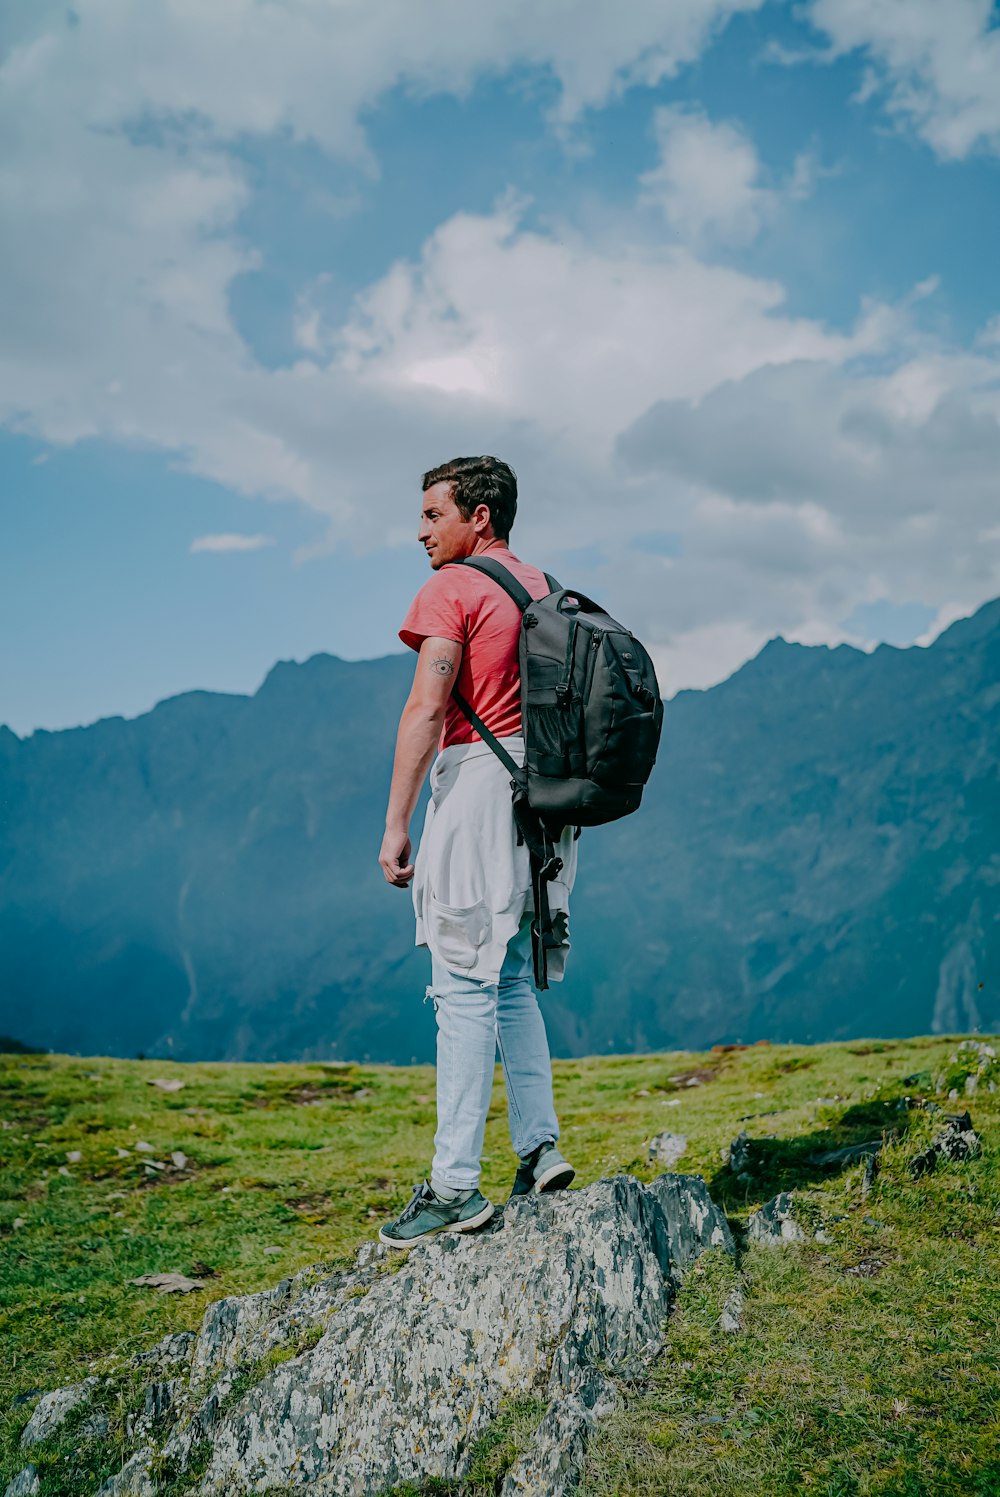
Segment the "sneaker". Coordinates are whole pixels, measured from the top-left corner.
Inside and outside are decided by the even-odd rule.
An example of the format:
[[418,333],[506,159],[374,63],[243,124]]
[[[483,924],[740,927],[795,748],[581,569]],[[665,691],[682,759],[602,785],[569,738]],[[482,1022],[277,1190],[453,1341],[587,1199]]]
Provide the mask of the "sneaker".
[[427,1180],[414,1186],[411,1200],[398,1217],[381,1228],[378,1233],[378,1240],[395,1248],[406,1248],[427,1237],[441,1231],[467,1232],[485,1224],[494,1214],[494,1206],[475,1188],[457,1194],[454,1199],[445,1201],[438,1196]]
[[575,1177],[575,1170],[562,1155],[553,1141],[546,1140],[535,1148],[531,1153],[520,1157],[520,1162],[511,1192],[511,1198],[534,1192],[547,1192],[566,1188]]

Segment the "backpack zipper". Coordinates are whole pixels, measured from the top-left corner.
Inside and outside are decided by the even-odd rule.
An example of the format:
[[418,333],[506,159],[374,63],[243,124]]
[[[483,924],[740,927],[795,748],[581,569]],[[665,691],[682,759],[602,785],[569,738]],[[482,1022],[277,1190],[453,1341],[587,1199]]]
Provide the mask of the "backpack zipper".
[[582,700],[585,705],[588,700],[597,660],[597,656],[604,637],[604,632],[599,629],[593,629],[590,650],[586,664],[582,695]]

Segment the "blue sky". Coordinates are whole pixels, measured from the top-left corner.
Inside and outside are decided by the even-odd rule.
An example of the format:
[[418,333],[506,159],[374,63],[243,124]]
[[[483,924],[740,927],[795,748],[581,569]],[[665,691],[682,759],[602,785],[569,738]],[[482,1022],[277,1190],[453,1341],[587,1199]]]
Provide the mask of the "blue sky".
[[495,451],[515,463],[523,485],[516,549],[600,596],[652,645],[667,691],[722,679],[777,633],[809,643],[920,642],[1000,590],[1000,300],[994,264],[1000,233],[1000,17],[987,0],[764,0],[636,0],[626,12],[601,0],[460,7],[452,1],[235,0],[197,15],[179,0],[82,0],[76,7],[15,0],[0,19],[0,127],[9,146],[0,186],[0,638],[0,719],[21,734],[139,712],[186,688],[253,691],[274,661],[328,650],[351,658],[397,649],[395,630],[426,565],[414,542],[420,471],[462,451]]

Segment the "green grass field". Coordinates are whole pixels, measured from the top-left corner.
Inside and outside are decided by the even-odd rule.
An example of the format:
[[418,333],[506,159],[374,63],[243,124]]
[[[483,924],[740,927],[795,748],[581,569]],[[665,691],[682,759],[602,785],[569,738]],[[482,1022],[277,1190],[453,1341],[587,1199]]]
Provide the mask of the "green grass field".
[[[1000,1494],[1000,1089],[996,1064],[967,1098],[957,1039],[916,1040],[559,1062],[554,1069],[564,1148],[577,1165],[579,1185],[621,1170],[646,1180],[661,1171],[647,1162],[648,1139],[667,1128],[689,1139],[677,1170],[702,1173],[738,1231],[750,1211],[782,1189],[795,1189],[807,1218],[828,1239],[772,1248],[743,1245],[737,1262],[712,1254],[690,1272],[669,1328],[669,1346],[642,1386],[623,1388],[622,1406],[592,1444],[582,1490],[589,1493],[846,1494]],[[2,1434],[0,1474],[4,1482],[21,1466],[16,1442],[37,1392],[80,1379],[109,1356],[143,1350],[173,1329],[196,1327],[209,1300],[258,1289],[307,1264],[342,1260],[404,1201],[429,1168],[434,1121],[432,1069],[329,1065],[194,1065],[18,1054],[0,1056]],[[940,1117],[903,1099],[927,1099],[954,1113],[969,1106],[984,1145],[982,1156],[912,1180],[907,1163],[940,1127]],[[499,1082],[488,1126],[484,1189],[498,1201],[506,1195],[514,1167]],[[839,1170],[809,1162],[815,1152],[886,1135],[881,1171],[863,1198],[861,1165]],[[758,1142],[750,1180],[737,1181],[720,1156],[740,1128]],[[205,1288],[184,1296],[129,1286],[129,1279],[163,1271],[201,1279]],[[722,1305],[737,1285],[745,1296],[744,1329],[727,1335],[717,1327]],[[48,1466],[42,1492],[63,1491]],[[184,1083],[173,1092],[151,1084],[158,1079]]]

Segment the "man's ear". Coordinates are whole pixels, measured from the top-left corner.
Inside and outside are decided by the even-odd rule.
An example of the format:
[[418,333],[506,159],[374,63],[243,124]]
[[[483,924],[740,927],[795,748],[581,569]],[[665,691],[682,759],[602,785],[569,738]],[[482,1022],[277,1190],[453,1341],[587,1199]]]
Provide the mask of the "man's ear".
[[473,514],[473,521],[478,532],[482,535],[492,527],[492,516],[488,505],[484,503],[477,506]]

